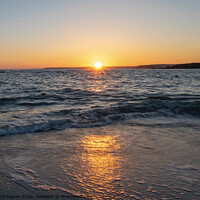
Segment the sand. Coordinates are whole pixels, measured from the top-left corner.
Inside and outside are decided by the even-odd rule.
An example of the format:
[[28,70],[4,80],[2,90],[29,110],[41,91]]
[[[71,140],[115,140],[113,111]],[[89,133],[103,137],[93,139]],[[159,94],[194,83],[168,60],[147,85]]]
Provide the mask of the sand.
[[0,159],[1,163],[0,172],[0,196],[4,195],[17,196],[13,199],[22,199],[26,195],[31,195],[31,199],[52,199],[56,198],[81,199],[85,198],[98,199],[138,199],[153,198],[160,199],[164,198],[171,199],[197,199],[200,197],[198,189],[199,188],[200,172],[199,154],[200,150],[198,137],[199,131],[198,127],[169,126],[161,125],[156,126],[146,125],[133,125],[131,121],[119,124],[101,127],[91,128],[75,128],[57,131],[22,134],[1,137],[0,144]]

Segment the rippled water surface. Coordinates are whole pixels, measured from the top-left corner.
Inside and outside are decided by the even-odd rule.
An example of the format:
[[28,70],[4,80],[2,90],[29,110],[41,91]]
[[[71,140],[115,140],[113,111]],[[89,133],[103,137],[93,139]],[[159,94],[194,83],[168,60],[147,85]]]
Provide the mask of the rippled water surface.
[[120,69],[114,69],[99,71],[79,69],[64,70],[28,70],[10,71],[0,74],[0,135],[58,129],[64,129],[70,127],[91,127],[104,125],[131,118],[154,119],[157,117],[180,117],[187,118],[188,120],[192,118],[191,123],[200,118],[200,70],[142,70]]

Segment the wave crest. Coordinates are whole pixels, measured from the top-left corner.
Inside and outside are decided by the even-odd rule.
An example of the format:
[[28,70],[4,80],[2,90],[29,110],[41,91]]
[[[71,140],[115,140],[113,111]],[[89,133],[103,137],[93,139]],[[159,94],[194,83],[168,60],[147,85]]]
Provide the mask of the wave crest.
[[[84,111],[76,109],[65,109],[54,112],[50,111],[47,113],[43,113],[42,115],[48,116],[48,119],[41,121],[34,121],[34,112],[32,115],[33,120],[30,124],[30,120],[22,125],[22,123],[18,121],[15,113],[14,123],[0,126],[0,135],[4,135],[22,133],[31,132],[35,132],[64,129],[72,127],[80,128],[87,127],[91,127],[102,126],[114,123],[128,119],[141,118],[170,117],[186,116],[192,118],[200,118],[200,101],[196,100],[191,102],[168,99],[169,98],[150,98],[137,103],[128,103],[120,105],[118,104],[109,107],[99,108]],[[24,116],[24,120],[26,120],[26,116]]]

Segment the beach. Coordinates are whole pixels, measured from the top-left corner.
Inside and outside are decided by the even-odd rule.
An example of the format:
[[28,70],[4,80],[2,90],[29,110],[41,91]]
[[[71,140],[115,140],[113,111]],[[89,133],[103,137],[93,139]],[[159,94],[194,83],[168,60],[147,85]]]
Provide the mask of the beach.
[[[61,131],[55,131],[39,133],[20,134],[1,138],[1,171],[6,177],[1,174],[3,181],[1,184],[6,186],[5,190],[1,190],[1,195],[5,194],[9,191],[9,195],[21,195],[25,194],[33,195],[36,199],[36,195],[71,195],[70,199],[75,195],[78,197],[97,199],[143,199],[147,198],[152,199],[199,199],[199,174],[200,170],[199,155],[199,140],[195,139],[197,134],[199,134],[199,127],[188,128],[181,126],[171,127],[163,125],[159,125],[152,127],[149,123],[145,126],[136,125],[132,125],[131,121],[126,121],[121,124],[92,128],[74,128]],[[190,132],[189,136],[186,132]]]

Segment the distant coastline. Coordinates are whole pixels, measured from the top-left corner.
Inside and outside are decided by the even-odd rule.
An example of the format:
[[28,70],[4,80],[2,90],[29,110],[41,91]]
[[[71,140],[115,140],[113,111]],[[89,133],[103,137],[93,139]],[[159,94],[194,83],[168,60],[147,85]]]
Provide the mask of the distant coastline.
[[160,64],[156,65],[141,65],[134,68],[141,69],[200,69],[200,63],[185,63],[183,64],[164,64],[158,65]]
[[[155,64],[147,65],[129,66],[104,66],[104,69],[200,69],[200,63],[186,63],[182,64]],[[30,69],[50,69],[48,70],[55,69],[90,69],[93,67],[88,67],[84,66],[86,67],[50,67],[32,68],[26,68],[23,70]],[[12,69],[7,68],[9,69],[2,68],[1,70],[0,68],[0,73],[4,73],[8,71],[9,70],[20,70],[21,68]]]
[[[103,68],[119,69],[123,69],[121,68],[126,69],[200,69],[200,63],[186,63],[182,64],[158,64],[146,65],[130,66],[106,66]],[[43,69],[79,69],[92,68],[90,67],[48,67],[46,68]]]

